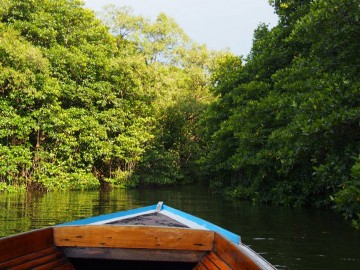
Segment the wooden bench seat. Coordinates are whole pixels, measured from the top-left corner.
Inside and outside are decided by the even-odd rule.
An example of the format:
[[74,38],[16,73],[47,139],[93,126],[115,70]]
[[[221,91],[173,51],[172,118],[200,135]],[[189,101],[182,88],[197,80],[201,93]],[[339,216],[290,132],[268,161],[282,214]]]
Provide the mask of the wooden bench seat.
[[61,270],[70,269],[74,269],[74,268],[61,251],[54,245],[53,236],[53,228],[48,228],[29,233],[22,234],[15,237],[0,239],[0,269],[9,269],[13,270],[32,269],[40,270],[57,269]]

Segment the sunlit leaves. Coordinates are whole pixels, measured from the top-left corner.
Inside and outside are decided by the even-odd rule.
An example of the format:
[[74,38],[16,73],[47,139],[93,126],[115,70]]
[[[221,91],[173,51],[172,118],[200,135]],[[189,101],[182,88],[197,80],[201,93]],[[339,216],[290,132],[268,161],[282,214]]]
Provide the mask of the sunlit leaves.
[[[184,178],[180,169],[188,169],[188,174],[192,172],[197,156],[192,153],[198,152],[197,118],[212,98],[208,91],[208,77],[213,64],[211,59],[213,55],[205,47],[192,43],[175,21],[161,13],[154,22],[139,16],[134,16],[129,9],[107,8],[107,15],[102,17],[110,27],[112,33],[97,19],[92,11],[83,8],[82,2],[77,0],[39,1],[26,0],[22,1],[5,1],[0,10],[0,93],[3,98],[0,105],[3,110],[0,114],[0,139],[4,152],[23,153],[27,160],[19,162],[12,158],[12,163],[3,163],[1,169],[10,173],[0,174],[0,183],[12,184],[8,180],[15,179],[17,184],[26,183],[36,188],[46,189],[87,188],[97,187],[101,181],[118,186],[157,182],[155,178],[140,180],[132,174],[138,168],[152,167],[147,172],[158,172],[161,166],[149,158],[155,156],[167,162],[162,168],[168,172],[166,183],[172,183]],[[15,150],[15,146],[26,150],[29,154]]]
[[[144,87],[146,75],[146,63],[134,55],[134,51],[120,52],[116,46],[116,40],[90,10],[84,9],[80,1],[9,1],[1,10],[0,41],[0,94],[2,94],[0,120],[0,141],[4,151],[10,152],[8,162],[1,164],[1,169],[9,173],[1,173],[0,180],[11,184],[22,183],[26,177],[28,184],[47,189],[88,188],[97,186],[104,177],[111,177],[111,170],[108,166],[125,170],[126,163],[138,160],[146,141],[150,138],[151,118],[147,116],[151,100]],[[18,148],[29,152],[21,152]]]
[[108,24],[112,32],[121,37],[120,42],[133,42],[138,52],[143,53],[148,64],[158,62],[168,64],[173,64],[179,59],[177,51],[185,46],[190,42],[188,37],[172,18],[169,17],[162,13],[158,15],[155,22],[151,22],[150,20],[140,16],[136,16],[133,14],[133,10],[127,7],[117,8],[113,6],[107,6],[102,15],[104,22]]

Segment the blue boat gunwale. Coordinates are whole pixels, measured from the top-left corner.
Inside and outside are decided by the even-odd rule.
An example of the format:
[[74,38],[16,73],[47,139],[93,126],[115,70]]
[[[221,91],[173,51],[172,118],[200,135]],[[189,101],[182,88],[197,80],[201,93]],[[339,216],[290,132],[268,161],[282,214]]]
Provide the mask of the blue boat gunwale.
[[[168,206],[159,202],[158,204],[118,212],[103,215],[81,219],[57,225],[55,226],[71,226],[88,225],[108,220],[114,220],[129,216],[134,216],[139,215],[146,212],[154,212],[159,210],[160,214],[162,210],[167,211],[177,216],[195,223],[199,226],[205,229],[216,232],[220,234],[229,240],[240,246],[241,240],[240,236],[225,229],[205,220],[174,208]],[[158,208],[160,203],[161,209]]]

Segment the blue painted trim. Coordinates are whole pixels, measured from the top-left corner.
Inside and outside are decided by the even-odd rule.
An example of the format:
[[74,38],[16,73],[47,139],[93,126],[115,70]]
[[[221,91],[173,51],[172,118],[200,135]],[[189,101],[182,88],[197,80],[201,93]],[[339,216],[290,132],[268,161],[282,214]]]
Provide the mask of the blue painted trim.
[[78,220],[65,223],[57,225],[58,226],[82,225],[86,225],[97,222],[104,221],[110,219],[118,218],[123,217],[129,215],[138,214],[142,212],[148,211],[155,210],[157,205],[152,205],[146,207],[138,208],[125,211],[118,212],[109,214],[92,217]]
[[180,216],[193,222],[198,224],[199,225],[204,227],[209,230],[214,231],[222,235],[223,236],[236,244],[240,244],[241,240],[240,236],[229,231],[214,224],[197,217],[181,211],[171,207],[164,205],[163,206],[162,210],[166,210],[176,215]]
[[[233,233],[227,230],[209,222],[197,217],[176,209],[163,204],[161,211],[162,210],[166,210],[174,214],[184,218],[193,222],[209,230],[217,232],[223,236],[236,244],[240,244],[240,236]],[[157,205],[152,205],[146,207],[138,208],[125,211],[119,212],[98,216],[87,218],[65,223],[57,225],[55,226],[62,226],[83,225],[88,225],[92,223],[123,217],[129,215],[139,214],[146,211],[156,210]]]

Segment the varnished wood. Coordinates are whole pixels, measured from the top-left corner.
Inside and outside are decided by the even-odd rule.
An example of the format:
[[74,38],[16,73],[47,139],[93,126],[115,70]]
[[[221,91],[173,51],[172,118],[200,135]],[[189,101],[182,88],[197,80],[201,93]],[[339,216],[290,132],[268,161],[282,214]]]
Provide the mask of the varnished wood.
[[205,267],[209,270],[218,270],[220,269],[214,262],[210,260],[208,256],[204,256],[201,261],[201,263],[205,265]]
[[57,268],[60,270],[65,270],[74,269],[73,267],[60,250],[55,247],[53,239],[53,228],[47,228],[4,238],[0,239],[0,269],[4,269],[21,270],[26,269],[47,270]]
[[126,260],[149,261],[182,262],[197,262],[205,255],[206,251],[197,251],[175,250],[161,250],[139,249],[108,248],[93,248],[67,247],[63,247],[62,250],[67,258],[73,258],[90,259],[88,258],[97,259]]
[[217,233],[215,233],[215,237],[214,250],[215,254],[221,258],[231,269],[244,270],[260,270],[259,266],[256,265],[249,257],[242,253],[240,249],[238,248],[232,243],[228,241]]
[[68,267],[72,267],[71,269],[74,269],[71,264],[69,263],[65,257],[61,257],[57,259],[56,260],[50,261],[44,264],[34,268],[32,268],[30,269],[37,270],[46,270],[53,269],[59,267],[64,267],[64,266]]
[[216,270],[220,270],[218,269],[225,270],[231,270],[231,268],[218,256],[212,251],[208,252],[207,252],[204,257],[200,260],[197,266],[201,269]]
[[[30,269],[34,269],[38,267],[43,266],[47,264],[58,260],[64,258],[63,254],[60,251],[56,250],[55,252],[45,256],[35,259],[29,261],[12,268],[12,270]],[[52,269],[50,268],[44,268],[47,269]]]
[[213,252],[212,251],[210,252],[205,256],[210,260],[216,265],[217,265],[218,268],[224,270],[231,270],[231,268],[217,255]]
[[63,253],[72,258],[83,258],[122,260],[177,262],[199,262],[194,269],[200,270],[235,269],[257,270],[261,268],[237,246],[220,235],[211,231],[177,228],[134,226],[109,226],[105,225],[95,226],[68,226],[43,229],[20,235],[0,239],[0,269],[11,269],[15,270],[28,269],[46,270],[51,269],[65,270],[74,269]]
[[28,254],[29,255],[20,256],[17,258],[7,261],[0,263],[0,269],[7,269],[12,268],[18,265],[24,264],[30,261],[38,259],[56,252],[57,250],[54,246],[52,247],[46,248],[39,251]]
[[[19,270],[27,269],[46,270],[58,268],[59,269],[75,269],[70,263],[64,256],[62,252],[54,248],[46,249],[46,254],[43,253],[43,251],[37,252],[21,257],[18,259],[14,259],[0,265],[0,269],[4,269]],[[48,252],[51,251],[51,253]]]
[[20,234],[15,236],[2,238],[0,240],[0,263],[20,257],[50,247],[53,243],[53,234],[52,228],[43,229],[34,231],[28,233]]
[[207,251],[212,250],[214,239],[214,232],[208,231],[177,228],[147,227],[143,226],[139,227],[133,226],[108,226],[104,225],[98,226],[93,226],[67,226],[54,228],[54,240],[56,245],[62,247],[69,247],[73,246],[82,247],[106,247],[121,248],[144,249],[173,250],[198,250]]
[[208,269],[201,261],[192,269],[195,270],[208,270]]

